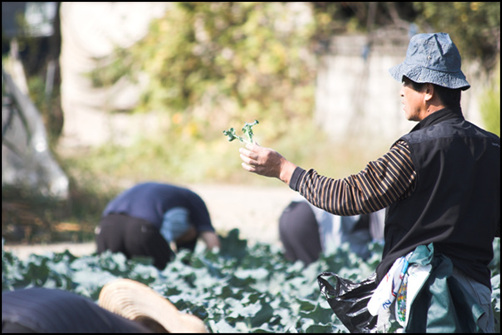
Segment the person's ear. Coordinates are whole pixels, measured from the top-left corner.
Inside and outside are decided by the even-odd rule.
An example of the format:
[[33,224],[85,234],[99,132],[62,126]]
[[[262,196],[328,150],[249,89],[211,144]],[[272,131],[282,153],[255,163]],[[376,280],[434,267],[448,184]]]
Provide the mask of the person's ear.
[[434,89],[434,85],[429,83],[428,82],[425,86],[424,97],[425,102],[429,102],[433,99],[435,91]]

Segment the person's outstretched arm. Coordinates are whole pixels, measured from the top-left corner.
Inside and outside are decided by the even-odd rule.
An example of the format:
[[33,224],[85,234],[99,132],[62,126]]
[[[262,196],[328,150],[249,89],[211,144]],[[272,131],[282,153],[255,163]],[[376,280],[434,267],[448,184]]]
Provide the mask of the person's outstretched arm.
[[386,207],[398,200],[408,196],[413,191],[416,176],[410,150],[406,142],[398,140],[386,154],[374,161],[370,161],[358,174],[353,174],[345,178],[336,179],[320,175],[313,169],[305,170],[290,162],[273,149],[265,148],[255,144],[239,149],[243,168],[250,172],[265,176],[278,178],[287,184],[292,189],[298,192],[308,201],[315,206],[334,214],[345,216],[370,213]]

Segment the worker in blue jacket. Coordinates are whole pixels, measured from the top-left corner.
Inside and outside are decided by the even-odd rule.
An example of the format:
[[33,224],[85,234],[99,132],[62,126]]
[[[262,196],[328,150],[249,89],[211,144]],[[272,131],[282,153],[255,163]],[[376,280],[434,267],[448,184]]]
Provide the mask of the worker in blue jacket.
[[129,259],[137,256],[153,258],[153,265],[162,270],[173,257],[176,250],[185,249],[194,250],[197,240],[202,239],[208,249],[219,248],[220,242],[211,221],[210,215],[204,202],[200,196],[187,188],[170,184],[153,182],[144,182],[136,185],[124,191],[115,198],[106,206],[99,225],[96,230],[97,253],[101,253],[106,250],[123,253]]

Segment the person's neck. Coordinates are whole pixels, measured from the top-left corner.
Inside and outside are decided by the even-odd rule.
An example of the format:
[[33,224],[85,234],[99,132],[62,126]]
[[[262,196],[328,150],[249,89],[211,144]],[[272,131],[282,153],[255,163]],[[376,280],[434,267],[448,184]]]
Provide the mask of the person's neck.
[[445,106],[441,104],[437,103],[428,103],[425,110],[422,114],[422,116],[421,120],[432,114],[445,108]]
[[445,109],[443,108],[447,107],[441,104],[430,104],[427,108],[427,114],[429,115],[440,110]]

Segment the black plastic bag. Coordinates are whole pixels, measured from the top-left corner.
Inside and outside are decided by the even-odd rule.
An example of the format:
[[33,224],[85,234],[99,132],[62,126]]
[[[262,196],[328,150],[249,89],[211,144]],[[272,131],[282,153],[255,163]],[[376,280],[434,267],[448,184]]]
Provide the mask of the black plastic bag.
[[[376,279],[376,272],[365,280],[359,283],[355,283],[349,280],[342,278],[335,274],[330,272],[322,272],[317,278],[321,292],[327,300],[332,309],[335,314],[351,333],[369,333],[376,327],[377,317],[370,314],[367,308],[367,304],[371,297],[377,286]],[[335,277],[336,281],[335,288],[325,279],[321,277]]]

